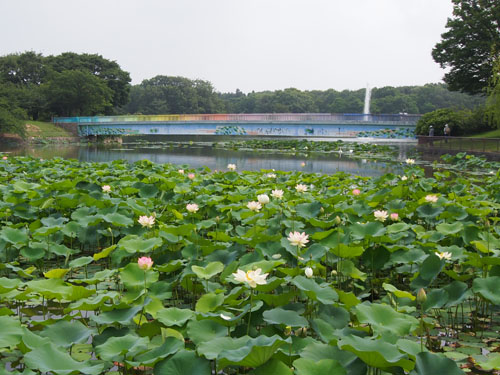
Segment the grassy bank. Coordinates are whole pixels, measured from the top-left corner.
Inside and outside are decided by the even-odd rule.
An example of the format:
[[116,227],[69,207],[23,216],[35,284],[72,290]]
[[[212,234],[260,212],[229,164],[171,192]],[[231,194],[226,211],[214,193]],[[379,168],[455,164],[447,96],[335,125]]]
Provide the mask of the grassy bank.
[[29,120],[25,121],[25,125],[26,137],[28,140],[34,138],[42,138],[65,137],[72,137],[72,134],[65,130],[54,125],[53,123],[47,122],[35,121]]

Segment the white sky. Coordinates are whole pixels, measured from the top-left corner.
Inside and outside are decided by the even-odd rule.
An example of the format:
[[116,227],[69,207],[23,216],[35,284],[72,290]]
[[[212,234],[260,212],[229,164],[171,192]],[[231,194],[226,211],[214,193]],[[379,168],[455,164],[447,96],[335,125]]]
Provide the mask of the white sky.
[[123,70],[130,72],[133,85],[157,75],[175,75],[211,81],[217,91],[233,92],[238,88],[244,92],[282,89],[290,87],[306,90],[333,88],[337,90],[365,88],[368,82],[371,87],[419,85],[441,81],[444,71],[432,60],[431,51],[444,31],[447,19],[452,13],[451,0],[0,0],[0,55],[32,50],[47,56],[69,51],[80,53],[96,53],[119,64]]

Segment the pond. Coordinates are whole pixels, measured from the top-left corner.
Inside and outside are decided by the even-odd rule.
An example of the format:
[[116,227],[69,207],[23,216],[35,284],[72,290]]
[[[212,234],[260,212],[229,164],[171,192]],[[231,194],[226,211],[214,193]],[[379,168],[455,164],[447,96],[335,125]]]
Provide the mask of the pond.
[[[205,142],[192,144],[184,144],[164,143],[160,144],[126,143],[122,145],[72,144],[26,145],[14,146],[0,145],[0,151],[7,152],[12,155],[29,156],[45,159],[59,157],[89,162],[106,162],[116,160],[125,160],[132,162],[144,159],[163,164],[187,165],[193,168],[207,167],[213,170],[224,170],[229,163],[237,164],[238,170],[264,170],[299,171],[330,174],[340,171],[362,176],[378,176],[388,172],[400,173],[401,169],[398,165],[385,161],[375,160],[346,152],[340,153],[311,153],[307,155],[299,155],[270,150],[263,151],[226,149],[214,148],[211,143]],[[397,159],[402,161],[415,152],[415,146],[411,144],[394,145],[398,154]]]

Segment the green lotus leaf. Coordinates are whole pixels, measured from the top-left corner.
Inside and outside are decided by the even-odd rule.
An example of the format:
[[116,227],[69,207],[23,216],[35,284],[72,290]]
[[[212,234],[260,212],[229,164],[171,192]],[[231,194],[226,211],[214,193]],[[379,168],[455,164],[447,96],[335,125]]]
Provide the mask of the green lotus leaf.
[[219,294],[211,293],[207,293],[200,297],[200,298],[197,302],[195,307],[195,311],[198,312],[205,313],[213,311],[218,307],[222,305],[224,301],[224,295],[220,293]]
[[398,289],[394,286],[390,284],[386,283],[382,284],[383,289],[395,295],[396,297],[401,298],[408,298],[412,301],[416,299],[416,297],[410,293],[405,291],[402,291]]
[[177,260],[173,260],[166,264],[160,265],[157,266],[157,270],[161,272],[169,273],[177,271],[179,269],[181,269],[184,264],[183,260],[179,259],[175,259]]
[[189,309],[181,309],[174,307],[170,307],[172,308],[167,308],[158,312],[157,315],[157,320],[163,324],[168,327],[173,326],[177,326],[181,327],[190,319],[194,316],[194,312]]
[[104,215],[102,216],[103,220],[116,226],[128,227],[133,225],[134,223],[133,219],[119,213],[109,213],[111,214]]
[[38,370],[43,373],[52,373],[60,375],[67,375],[75,373],[82,373],[92,375],[96,375],[100,374],[104,367],[104,364],[100,364],[92,365],[86,362],[80,362],[73,359],[68,353],[61,351],[51,343],[45,345],[39,346],[24,355],[23,361],[27,367],[33,370]]
[[364,224],[356,223],[350,226],[352,238],[356,240],[360,240],[368,237],[379,237],[385,234],[386,230],[384,226],[381,222],[376,221],[374,222],[369,222]]
[[277,375],[293,375],[293,370],[284,363],[276,359],[272,359],[267,362],[254,370],[255,375],[270,375],[268,374]]
[[156,237],[147,239],[134,235],[129,235],[122,238],[118,243],[118,248],[125,250],[128,254],[141,253],[148,253],[158,247],[162,245],[163,241],[159,238]]
[[361,304],[356,305],[352,310],[356,315],[360,322],[370,324],[375,334],[383,334],[387,332],[392,333],[398,336],[403,336],[408,334],[419,326],[419,321],[410,315],[402,313],[396,312],[391,306],[379,304],[373,304],[365,302]]
[[154,374],[183,375],[208,375],[212,374],[210,362],[197,356],[193,351],[181,350],[172,356],[157,363],[154,368]]
[[156,185],[150,184],[145,184],[139,188],[139,196],[142,198],[152,198],[156,196],[159,190],[158,189]]
[[6,316],[0,316],[0,327],[2,327],[0,330],[0,348],[13,347],[19,343],[23,334],[23,330],[20,324],[19,320],[12,317]]
[[438,232],[447,236],[455,234],[461,232],[463,229],[463,224],[460,222],[454,222],[453,224],[443,223],[436,225],[436,229]]
[[127,360],[127,363],[133,366],[151,366],[155,364],[161,360],[175,353],[184,348],[183,342],[173,337],[166,337],[163,343],[159,346],[153,348],[148,351],[141,354],[135,356],[133,360]]
[[62,244],[51,244],[48,248],[49,252],[60,256],[69,257],[70,255],[78,253],[78,250],[71,249]]
[[118,297],[119,293],[115,291],[109,291],[109,292],[93,296],[87,298],[83,298],[77,301],[70,304],[64,311],[66,313],[77,310],[90,311],[95,310],[102,307],[107,301],[113,301]]
[[303,276],[296,276],[291,282],[298,288],[303,291],[311,298],[325,304],[331,304],[338,300],[338,296],[337,292],[327,285],[323,286],[318,285],[314,280],[307,278]]
[[436,217],[444,211],[444,208],[440,206],[436,206],[428,204],[424,204],[424,205],[419,206],[416,210],[421,217],[424,218],[434,218]]
[[120,278],[125,287],[130,290],[144,289],[145,285],[148,287],[157,282],[159,277],[159,273],[151,269],[147,271],[142,270],[138,265],[136,261],[132,263],[130,263],[121,270],[120,274]]
[[484,359],[480,358],[476,359],[476,361],[482,369],[489,371],[492,370],[500,370],[500,353],[491,353]]
[[27,232],[25,228],[13,228],[5,226],[4,226],[0,232],[0,239],[2,239],[7,242],[15,245],[20,244],[26,244],[28,241],[28,236]]
[[414,363],[404,354],[399,351],[395,345],[387,343],[381,339],[362,338],[357,336],[350,335],[342,338],[338,343],[340,349],[349,351],[355,354],[364,362],[369,366],[381,369],[386,369],[397,366],[402,367],[405,371],[409,371],[413,369]]
[[295,207],[296,212],[298,216],[307,220],[307,219],[316,218],[319,214],[323,205],[319,202],[315,201],[311,203],[307,203],[299,204]]
[[473,282],[472,290],[488,301],[495,305],[500,305],[500,287],[499,289],[500,281],[500,276],[492,276],[485,278],[476,278]]
[[75,259],[69,263],[69,266],[72,268],[77,268],[85,266],[93,262],[94,261],[93,257],[88,256],[86,257],[80,257]]
[[110,246],[97,253],[96,252],[93,256],[93,259],[96,261],[100,259],[108,257],[111,252],[117,247],[116,243],[115,245]]
[[463,301],[467,297],[467,293],[468,287],[466,283],[456,280],[442,288],[448,293],[448,301],[446,302],[445,307],[449,307],[457,305]]
[[191,267],[192,270],[199,278],[207,280],[224,270],[224,264],[220,262],[216,261],[217,262],[211,262],[207,265],[204,267],[202,267],[194,265]]
[[60,229],[68,219],[64,217],[60,217],[56,218],[52,217],[45,217],[40,220],[41,222],[45,227],[54,228]]
[[44,280],[33,280],[26,283],[28,291],[36,292],[48,299],[54,299],[61,300],[63,299],[73,301],[85,298],[95,293],[95,291],[79,286],[68,285],[62,279],[48,279]]
[[338,361],[331,359],[323,359],[318,361],[314,361],[310,359],[304,358],[299,358],[293,362],[293,365],[296,370],[296,375],[315,375],[334,374],[343,375],[348,373],[346,371]]
[[22,281],[18,279],[1,277],[0,280],[0,294],[6,293],[23,285]]
[[39,259],[44,258],[46,253],[47,245],[46,243],[36,242],[29,242],[31,243],[27,246],[22,248],[20,252],[21,255],[29,260],[29,261],[34,262]]
[[440,273],[444,266],[445,262],[440,259],[434,254],[430,254],[422,263],[420,267],[420,273],[410,284],[411,288],[415,290],[429,286],[436,276]]
[[228,334],[228,330],[226,326],[220,324],[213,320],[208,319],[196,320],[193,319],[188,322],[187,327],[187,332],[190,339],[197,345],[201,344],[203,342],[209,341],[219,337],[224,337]]
[[311,239],[317,240],[318,241],[322,240],[326,238],[336,230],[333,228],[326,231],[318,231],[311,235]]
[[66,274],[70,271],[69,267],[68,269],[53,269],[49,271],[43,273],[46,278],[50,279],[52,278],[63,279]]
[[124,358],[132,358],[135,354],[143,352],[147,349],[149,341],[148,337],[140,337],[134,334],[129,334],[119,337],[110,337],[102,344],[95,347],[96,354],[103,360],[115,361]]
[[387,233],[390,234],[404,232],[402,231],[407,231],[411,227],[406,223],[401,222],[399,223],[392,224],[386,227]]
[[351,278],[360,280],[362,281],[366,280],[366,273],[363,272],[356,267],[355,266],[353,262],[349,260],[343,260],[339,268],[339,272],[344,275],[349,275]]
[[[133,319],[142,309],[144,305],[138,305],[130,308],[122,309],[116,309],[109,311],[104,312],[98,315],[92,315],[90,319],[98,324],[105,325],[109,325],[115,323],[123,325],[127,325],[131,323]],[[151,301],[149,298],[144,304],[145,305]]]
[[360,361],[356,355],[350,352],[341,350],[336,346],[334,346],[317,342],[313,342],[304,347],[300,354],[302,358],[306,358],[318,362],[324,359],[332,359],[337,361],[345,368],[350,370],[349,373],[358,374],[364,374],[366,371],[366,365],[361,361]]
[[309,322],[295,311],[289,310],[285,310],[281,308],[274,308],[276,309],[266,310],[263,314],[263,319],[269,324],[279,324],[287,326],[296,327],[307,327]]
[[351,246],[341,243],[337,245],[339,246],[332,247],[330,251],[337,256],[343,258],[354,258],[359,256],[362,255],[365,249],[361,246]]
[[456,363],[452,360],[434,353],[426,352],[422,352],[417,355],[414,372],[413,370],[409,375],[421,375],[436,374],[457,375],[461,375],[466,374],[457,367]]
[[91,335],[95,333],[95,330],[88,328],[78,320],[74,320],[70,322],[63,320],[61,320],[51,325],[46,327],[43,331],[39,333],[40,336],[49,338],[54,345],[62,347],[68,348],[77,343],[85,343]]

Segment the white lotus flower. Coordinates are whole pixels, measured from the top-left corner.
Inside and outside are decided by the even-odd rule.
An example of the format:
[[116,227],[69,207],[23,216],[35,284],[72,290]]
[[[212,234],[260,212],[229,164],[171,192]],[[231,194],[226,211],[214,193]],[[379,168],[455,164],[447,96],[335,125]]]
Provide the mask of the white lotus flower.
[[415,164],[415,159],[408,158],[407,160],[406,158],[406,164],[411,165]]
[[266,279],[269,273],[261,274],[262,270],[259,268],[254,271],[252,270],[245,272],[238,268],[237,272],[232,274],[234,276],[235,280],[244,283],[248,284],[250,287],[255,288],[259,285],[264,285],[267,283]]
[[374,212],[374,216],[376,220],[383,222],[388,218],[388,214],[387,211],[381,210],[375,210]]
[[187,204],[186,206],[186,210],[191,213],[195,213],[196,212],[199,210],[199,206],[195,203],[191,203],[193,204]]
[[102,191],[104,192],[108,192],[108,194],[111,190],[111,186],[109,185],[103,185],[102,187]]
[[452,255],[450,252],[436,252],[436,254],[440,259],[449,260],[451,259]]
[[402,177],[401,175],[401,180],[404,181],[405,181],[409,178],[407,176],[403,175]]
[[236,165],[234,164],[228,164],[227,166],[227,170],[228,169],[232,171],[236,170]]
[[257,196],[258,202],[262,204],[263,205],[268,204],[270,200],[268,195],[266,194],[262,194]]
[[276,178],[276,174],[272,173],[268,173],[267,176],[269,178]]
[[262,207],[261,203],[254,201],[252,201],[248,203],[247,206],[251,211],[259,212]]
[[155,217],[153,216],[140,216],[138,220],[139,224],[140,224],[144,227],[146,227],[150,228],[154,225],[155,221]]
[[313,277],[313,269],[310,267],[306,267],[304,272],[305,272],[306,277],[309,278]]
[[184,174],[185,171],[183,169],[179,169],[178,172],[180,174]]
[[296,191],[300,193],[305,192],[308,190],[307,186],[303,184],[297,184],[295,187]]
[[283,190],[279,189],[275,189],[277,190],[272,190],[272,193],[271,194],[274,198],[281,199],[283,198],[283,194],[284,194]]
[[436,203],[438,199],[437,195],[430,194],[425,197],[425,201],[431,203]]
[[287,239],[292,245],[300,247],[305,247],[308,242],[309,242],[308,237],[308,235],[303,232],[301,233],[296,231],[294,232],[290,232]]

